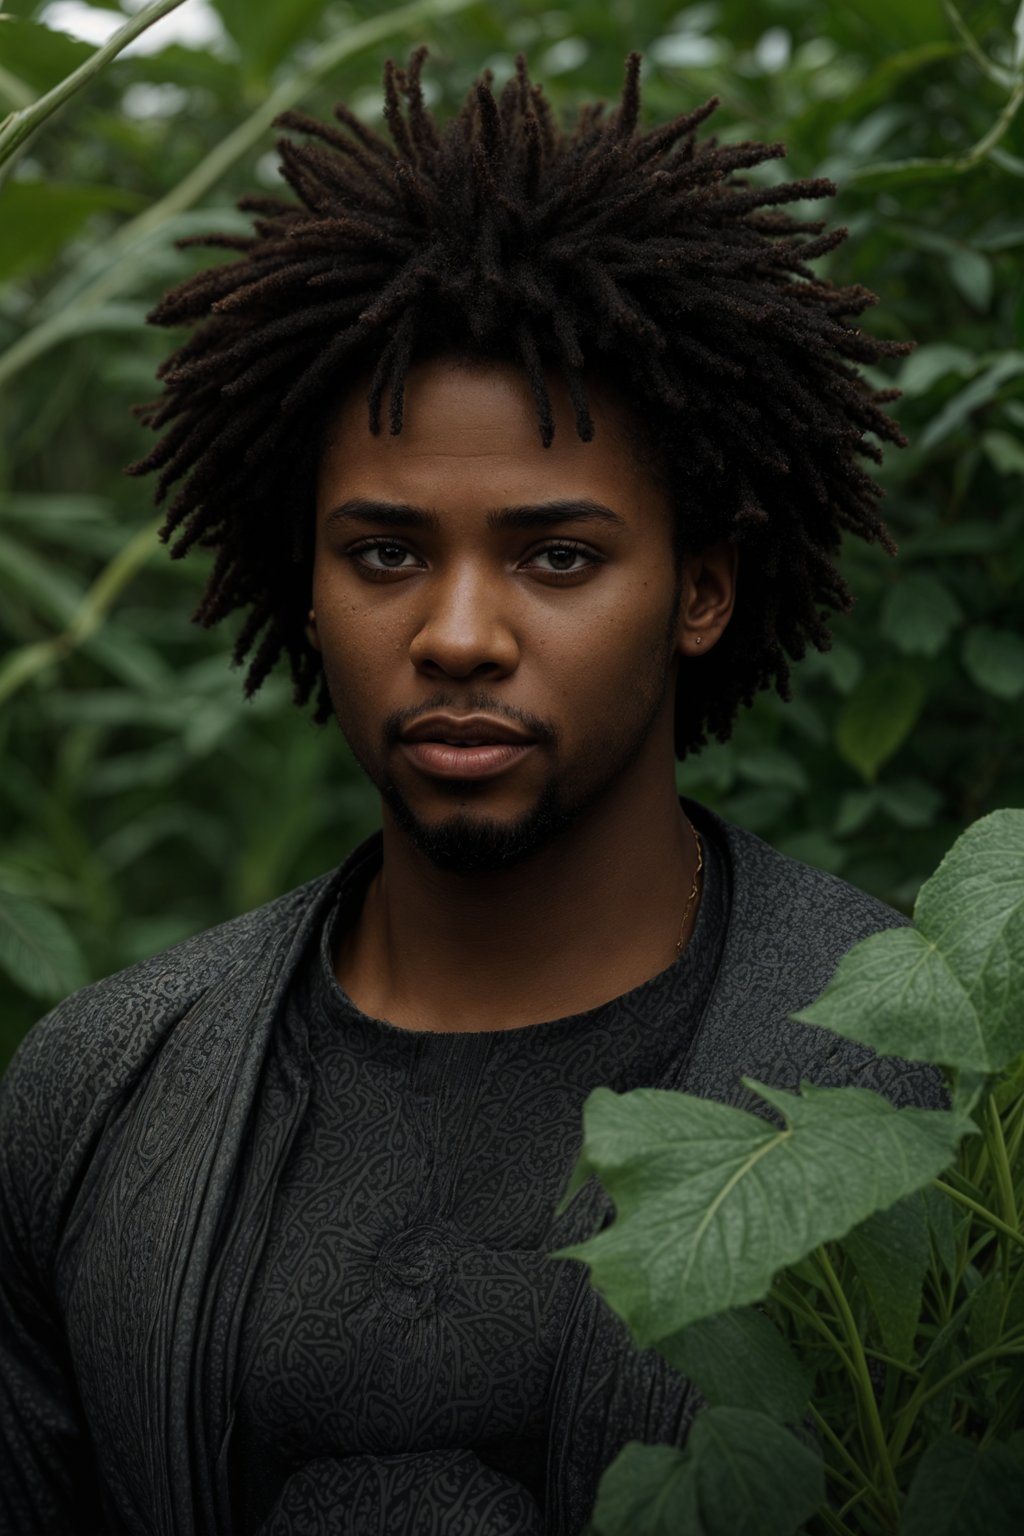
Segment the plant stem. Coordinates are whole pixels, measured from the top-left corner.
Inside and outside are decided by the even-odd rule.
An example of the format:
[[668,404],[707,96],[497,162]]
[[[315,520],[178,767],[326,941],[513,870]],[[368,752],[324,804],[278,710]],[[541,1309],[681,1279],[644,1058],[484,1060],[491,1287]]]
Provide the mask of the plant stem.
[[837,1536],[853,1536],[852,1532],[842,1519],[826,1506],[819,1506],[816,1513],[825,1523],[831,1532],[835,1532]]
[[900,1361],[894,1357],[877,1350],[864,1346],[865,1355],[910,1376],[918,1377],[922,1374],[919,1368],[905,1361]]
[[71,97],[79,91],[133,40],[164,16],[181,5],[184,0],[153,0],[150,4],[127,21],[99,48],[75,70],[43,96],[9,114],[0,125],[0,166],[12,157],[27,138]]
[[[874,1485],[865,1472],[813,1403],[811,1403],[808,1410],[817,1428],[841,1459],[863,1489],[867,1492],[874,1492]],[[837,1476],[834,1472],[829,1475]]]
[[958,1191],[955,1187],[940,1179],[933,1180],[933,1186],[975,1214],[996,1231],[1001,1233],[1019,1246],[1024,1247],[1024,1233],[1009,1225],[984,1206]]
[[819,1247],[815,1252],[815,1258],[836,1305],[854,1367],[854,1382],[864,1419],[878,1458],[882,1477],[891,1500],[893,1515],[899,1508],[899,1490],[894,1473],[862,1344],[848,1301],[824,1247]]
[[839,1357],[848,1373],[853,1375],[853,1366],[840,1340],[819,1314],[791,1286],[783,1291],[777,1283],[771,1293],[771,1298],[779,1305],[802,1320],[826,1341],[831,1351]]
[[993,1097],[989,1097],[986,1109],[987,1120],[986,1139],[989,1143],[1000,1199],[1003,1220],[1013,1229],[1017,1229],[1019,1225],[1016,1198],[1000,1116]]
[[158,549],[157,533],[164,520],[162,515],[136,533],[93,581],[65,630],[45,640],[26,645],[11,653],[0,668],[0,703],[4,702],[24,684],[54,662],[61,660],[88,640],[100,627],[107,613],[124,589]]

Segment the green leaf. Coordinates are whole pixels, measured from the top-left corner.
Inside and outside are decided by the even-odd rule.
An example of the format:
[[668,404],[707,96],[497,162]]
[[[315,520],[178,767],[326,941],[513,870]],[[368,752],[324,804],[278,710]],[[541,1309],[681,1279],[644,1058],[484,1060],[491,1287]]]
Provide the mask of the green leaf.
[[1005,382],[1024,373],[1024,353],[1017,351],[1007,351],[994,364],[955,395],[932,420],[918,440],[920,449],[926,452],[965,425],[974,411],[994,398]]
[[840,641],[834,641],[828,650],[820,652],[815,649],[809,651],[801,664],[805,676],[825,675],[837,691],[845,695],[850,693],[862,676],[864,668],[861,656],[854,648]]
[[977,372],[979,361],[974,354],[963,346],[950,343],[940,343],[918,347],[903,364],[894,382],[904,395],[912,398],[926,394],[938,380],[953,372],[963,376]]
[[936,576],[917,570],[903,576],[899,582],[889,588],[882,606],[880,625],[883,636],[891,641],[903,654],[934,656],[941,651],[955,625],[963,620],[963,610],[949,590]]
[[784,1128],[730,1106],[664,1090],[640,1089],[621,1095],[601,1087],[592,1092],[584,1105],[584,1143],[565,1200],[595,1171],[616,1205],[617,1220],[585,1242],[559,1251],[558,1257],[580,1258],[590,1266],[592,1282],[629,1326],[641,1347],[654,1343],[700,1319],[766,1296],[776,1272],[928,1182],[948,1165],[969,1122],[945,1111],[897,1110],[877,1094],[858,1088],[827,1089],[805,1084],[800,1096],[754,1083],[746,1083],[785,1118]]
[[1024,475],[1024,444],[1015,436],[1002,430],[993,430],[982,434],[981,445],[989,460],[1000,474],[1011,475]]
[[271,4],[253,5],[251,0],[214,0],[214,5],[226,27],[239,48],[247,76],[255,83],[265,85],[299,39],[308,39],[315,22],[326,7],[328,0],[288,0],[288,4]]
[[89,217],[100,211],[136,211],[141,204],[138,196],[111,186],[76,185],[57,182],[16,181],[7,186],[2,195],[3,217],[0,221],[0,283],[46,267],[53,257]]
[[1024,1051],[1008,1064],[994,1090],[993,1096],[998,1110],[1002,1113],[1017,1099],[1024,1094]]
[[963,520],[958,522],[935,525],[905,539],[901,544],[900,557],[906,561],[939,557],[989,553],[1004,548],[1005,534],[999,523]]
[[0,964],[16,984],[34,997],[56,1000],[84,985],[86,978],[83,960],[76,941],[62,918],[39,902],[24,895],[0,889]]
[[843,1246],[867,1292],[885,1350],[898,1360],[910,1360],[921,1306],[923,1280],[930,1257],[930,1243],[926,1209],[921,1194],[914,1194],[886,1210],[876,1212],[843,1239]]
[[629,1442],[602,1477],[592,1520],[599,1536],[728,1536],[790,1536],[824,1499],[824,1469],[820,1456],[764,1415],[726,1407],[707,1409],[696,1417],[685,1449]]
[[879,805],[892,820],[905,827],[919,828],[931,826],[943,803],[941,793],[920,779],[909,779],[902,781],[882,784],[877,787]]
[[740,776],[760,786],[791,789],[802,793],[811,787],[806,769],[792,754],[776,747],[764,746],[751,748],[740,756],[737,765]]
[[915,671],[896,665],[888,665],[868,674],[848,698],[840,714],[836,729],[836,746],[841,758],[860,773],[867,782],[873,781],[879,768],[897,751],[912,730],[925,703],[927,689]]
[[900,1536],[1016,1536],[1024,1525],[1024,1467],[1005,1446],[997,1442],[982,1451],[971,1442],[948,1434],[928,1447],[916,1469],[900,1525]]
[[971,1295],[967,1329],[972,1354],[996,1347],[1003,1338],[1024,1328],[1024,1285],[1012,1283],[1008,1286],[1001,1267],[991,1271]]
[[[0,22],[0,51],[4,68],[32,87],[36,96],[45,94],[91,57],[94,50],[91,45],[45,25],[24,19],[5,19]],[[0,11],[8,10],[8,6],[1,6]]]
[[997,698],[1014,701],[1024,693],[1024,640],[1015,632],[982,625],[972,628],[965,637],[962,653],[964,667],[977,686]]
[[847,791],[840,800],[833,832],[838,837],[844,837],[856,832],[869,820],[878,807],[878,790],[873,788]]
[[967,247],[954,253],[949,259],[948,266],[951,279],[960,293],[976,310],[985,311],[989,308],[993,291],[994,277],[991,261],[979,251]]
[[1024,1049],[1024,811],[1003,809],[982,818],[961,835],[917,895],[913,925],[871,935],[846,953],[819,999],[792,1016],[870,1046],[878,1052],[970,1071],[997,1072]]
[[711,1405],[744,1408],[763,1413],[782,1423],[799,1422],[807,1406],[810,1387],[808,1376],[776,1327],[762,1311],[745,1306],[702,1319],[656,1344],[657,1350],[678,1371],[693,1381]]

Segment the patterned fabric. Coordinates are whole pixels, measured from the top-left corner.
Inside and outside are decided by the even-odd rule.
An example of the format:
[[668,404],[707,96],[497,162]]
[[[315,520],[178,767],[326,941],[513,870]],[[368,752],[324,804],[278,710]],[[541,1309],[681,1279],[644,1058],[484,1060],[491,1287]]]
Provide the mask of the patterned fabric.
[[[619,998],[582,1014],[504,1031],[437,1033],[404,1030],[362,1013],[339,986],[331,968],[334,945],[359,912],[373,864],[345,885],[286,1002],[307,1029],[312,1067],[308,1110],[277,1190],[268,1238],[243,1330],[233,1465],[241,1531],[249,1533],[265,1516],[293,1469],[323,1457],[383,1456],[445,1447],[472,1449],[482,1460],[515,1476],[543,1505],[546,1410],[550,1376],[578,1268],[545,1256],[572,1235],[552,1217],[580,1148],[582,1102],[601,1083],[620,1091],[660,1081],[685,1036],[694,1032],[713,983],[729,913],[722,856],[706,837],[703,893],[691,940],[672,966]],[[336,1463],[321,1459],[302,1486],[335,1485]],[[387,1530],[399,1536],[407,1529],[395,1508]]]
[[[70,997],[31,1029],[0,1086],[0,1532],[30,1536],[224,1536],[232,1531],[230,1457],[242,1376],[240,1344],[281,1181],[303,1128],[316,1077],[307,1026],[285,999],[344,882],[381,854],[379,833],[329,875]],[[683,1031],[660,1085],[740,1103],[744,1073],[789,1087],[800,1081],[858,1082],[903,1103],[941,1103],[941,1083],[931,1069],[883,1060],[789,1018],[822,990],[843,953],[867,934],[907,920],[845,882],[786,857],[692,800],[682,799],[687,815],[721,849],[731,900],[720,963],[697,1031]],[[546,1536],[579,1536],[601,1474],[627,1438],[680,1443],[695,1406],[685,1382],[667,1378],[650,1351],[639,1353],[577,1265],[546,1395],[543,1518]],[[580,1238],[611,1217],[610,1202],[591,1178],[563,1214],[567,1229]]]
[[270,1518],[260,1528],[258,1536],[382,1536],[492,1536],[543,1536],[543,1520],[536,1503],[522,1486],[482,1465],[468,1449],[378,1457],[364,1456],[312,1462],[290,1478]]

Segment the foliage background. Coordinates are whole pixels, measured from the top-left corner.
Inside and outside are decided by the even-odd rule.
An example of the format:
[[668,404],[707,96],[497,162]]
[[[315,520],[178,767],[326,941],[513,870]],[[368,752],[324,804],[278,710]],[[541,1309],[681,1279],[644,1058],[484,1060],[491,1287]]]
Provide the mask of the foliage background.
[[[993,808],[1024,805],[1024,118],[1024,8],[1014,0],[768,0],[574,0],[557,9],[543,0],[429,0],[402,8],[358,0],[183,0],[211,29],[202,47],[176,42],[166,20],[71,99],[21,151],[0,193],[0,1064],[34,1018],[63,993],[265,900],[334,864],[378,823],[377,803],[334,726],[314,729],[277,676],[248,704],[228,663],[231,636],[190,626],[206,556],[172,564],[157,541],[149,488],[120,473],[148,441],[127,408],[154,393],[153,372],[172,340],[143,326],[146,311],[166,287],[211,257],[173,249],[174,236],[242,225],[232,203],[243,190],[278,184],[267,117],[272,92],[324,114],[341,97],[375,120],[383,58],[428,41],[436,105],[453,108],[483,65],[504,77],[521,47],[560,108],[617,92],[626,51],[643,50],[648,121],[719,95],[718,136],[785,140],[789,158],[760,169],[773,179],[828,174],[841,186],[827,212],[852,238],[817,268],[841,282],[864,282],[882,297],[864,323],[880,335],[916,338],[919,350],[887,375],[906,392],[894,409],[912,441],[882,471],[899,560],[848,541],[843,565],[859,602],[826,655],[811,654],[795,671],[791,703],[762,694],[729,741],[679,766],[679,787],[787,852],[836,872],[909,913],[919,886],[964,827]],[[91,54],[62,29],[74,11],[136,12],[111,0],[73,7],[6,0],[0,28],[0,97],[5,111],[25,106]]]

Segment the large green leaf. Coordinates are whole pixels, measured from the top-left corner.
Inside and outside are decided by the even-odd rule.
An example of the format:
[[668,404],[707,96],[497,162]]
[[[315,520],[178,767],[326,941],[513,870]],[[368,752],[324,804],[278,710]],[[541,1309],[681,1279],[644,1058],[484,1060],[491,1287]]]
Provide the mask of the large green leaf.
[[913,729],[925,702],[926,690],[918,675],[907,667],[886,665],[867,675],[848,697],[840,714],[836,731],[836,744],[839,755],[868,781],[873,781],[879,768],[896,752]]
[[657,1350],[677,1370],[694,1382],[711,1405],[751,1409],[784,1423],[797,1423],[806,1409],[811,1380],[779,1332],[764,1313],[752,1307],[742,1307],[701,1319],[658,1343]]
[[83,960],[75,939],[64,921],[56,913],[29,897],[0,888],[0,965],[17,985],[34,997],[56,1000],[83,985],[86,979]]
[[820,1456],[764,1415],[735,1408],[707,1408],[696,1418],[685,1449],[630,1442],[601,1477],[592,1526],[599,1536],[790,1536],[824,1499],[824,1470]]
[[871,1304],[884,1348],[898,1360],[908,1360],[911,1354],[921,1307],[923,1281],[930,1257],[930,1240],[926,1209],[920,1194],[916,1194],[883,1211],[878,1211],[845,1236],[843,1246],[863,1285]]
[[947,1435],[928,1447],[917,1466],[900,1525],[900,1536],[1018,1536],[1024,1525],[1024,1467],[1005,1445],[995,1443],[983,1451],[970,1441]]
[[887,930],[869,937],[846,953],[821,997],[792,1016],[864,1043],[882,1053],[938,1063],[963,1070],[998,1071],[1024,1049],[1024,811],[1005,809],[982,818],[964,832],[917,895],[913,927]]
[[656,1089],[640,1089],[621,1095],[603,1087],[592,1091],[584,1107],[584,1144],[564,1200],[595,1172],[614,1201],[618,1219],[587,1241],[561,1250],[557,1256],[579,1258],[590,1266],[592,1282],[645,1347],[698,1320],[764,1296],[779,1270],[928,1182],[948,1165],[969,1122],[951,1113],[913,1109],[897,1110],[875,1093],[858,1088],[827,1089],[805,1084],[800,1095],[750,1082],[750,1086],[782,1115],[784,1127],[720,1103]]

